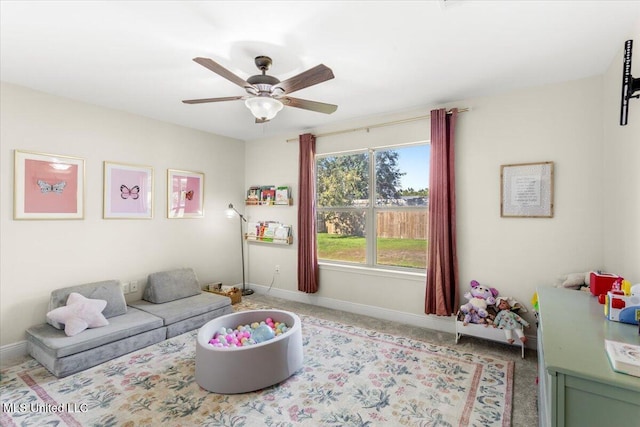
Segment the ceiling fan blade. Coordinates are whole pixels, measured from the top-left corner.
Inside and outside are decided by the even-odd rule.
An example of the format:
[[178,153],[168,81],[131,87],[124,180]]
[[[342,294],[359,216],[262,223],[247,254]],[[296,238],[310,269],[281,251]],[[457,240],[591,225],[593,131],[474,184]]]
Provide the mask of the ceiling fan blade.
[[271,120],[256,118],[255,121],[256,124],[266,123],[270,121]]
[[192,60],[217,74],[225,78],[235,84],[241,87],[245,88],[249,87],[251,88],[254,86],[249,83],[235,74],[230,71],[214,61],[208,58],[197,57]]
[[338,107],[337,105],[319,102],[290,97],[282,97],[278,99],[286,106],[304,109],[327,114],[330,114],[336,111]]
[[276,88],[281,88],[286,94],[294,92],[302,89],[334,78],[334,75],[331,69],[322,64],[317,66],[290,78],[275,85]]
[[215,102],[228,101],[244,99],[247,97],[243,96],[232,96],[230,97],[206,98],[202,99],[183,100],[182,102],[188,104],[193,104],[206,103]]

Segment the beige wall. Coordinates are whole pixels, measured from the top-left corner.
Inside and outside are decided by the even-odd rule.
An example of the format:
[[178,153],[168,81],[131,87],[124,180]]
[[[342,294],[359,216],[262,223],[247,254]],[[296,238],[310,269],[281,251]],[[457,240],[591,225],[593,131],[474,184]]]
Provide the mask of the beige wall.
[[[1,89],[0,126],[0,319],[1,345],[24,341],[24,330],[30,326],[44,321],[50,291],[57,288],[106,279],[139,280],[141,289],[149,272],[185,266],[193,267],[201,280],[222,280],[225,284],[236,283],[241,275],[239,269],[229,269],[227,265],[240,265],[239,242],[237,252],[227,250],[237,235],[236,223],[228,221],[223,213],[229,202],[240,204],[243,199],[244,142],[188,129],[129,114],[88,105],[3,83]],[[13,158],[15,149],[74,156],[84,158],[86,166],[85,220],[13,220]],[[148,165],[155,169],[154,218],[150,220],[102,220],[103,165],[104,161]],[[166,219],[166,168],[205,172],[205,219]],[[128,300],[140,297],[140,292],[126,296]]]
[[[559,84],[533,88],[490,97],[464,100],[446,106],[471,107],[472,111],[460,114],[456,138],[458,211],[457,215],[461,294],[466,291],[470,280],[474,279],[497,288],[502,294],[514,297],[528,305],[537,287],[551,285],[562,274],[601,269],[617,268],[636,282],[640,281],[636,263],[616,264],[605,253],[605,210],[601,202],[603,195],[631,189],[638,195],[637,172],[629,184],[606,177],[603,149],[608,145],[603,121],[613,107],[603,101],[607,87],[618,95],[606,94],[606,98],[619,96],[618,77],[611,83],[607,75]],[[360,309],[364,304],[387,314],[409,315],[425,326],[436,326],[435,320],[423,315],[425,287],[424,275],[376,274],[364,269],[321,266],[320,289],[314,296],[296,293],[296,240],[292,247],[271,247],[264,245],[250,245],[250,282],[268,287],[273,281],[272,291],[277,295],[371,313]],[[551,161],[555,163],[554,218],[500,218],[500,165],[505,164]],[[246,184],[290,184],[297,198],[297,143],[280,138],[247,142]],[[318,138],[316,151],[323,153],[368,146],[384,145],[428,139],[430,122],[424,121]],[[313,129],[312,133],[319,134],[424,115],[427,110],[416,110],[392,115],[339,124],[331,128]],[[293,223],[296,236],[296,206],[290,208],[249,207],[246,213],[254,220],[272,219]],[[637,202],[634,212],[613,219],[620,234],[639,229]],[[626,134],[620,137],[624,146],[635,145],[636,160],[626,160],[630,175],[637,170],[638,139]],[[640,252],[635,240],[627,245],[629,251],[625,258],[638,261]],[[640,125],[640,101],[630,121]],[[274,163],[274,167],[262,167],[265,152]],[[281,274],[273,276],[275,264],[280,265]],[[622,151],[614,155],[625,157]]]

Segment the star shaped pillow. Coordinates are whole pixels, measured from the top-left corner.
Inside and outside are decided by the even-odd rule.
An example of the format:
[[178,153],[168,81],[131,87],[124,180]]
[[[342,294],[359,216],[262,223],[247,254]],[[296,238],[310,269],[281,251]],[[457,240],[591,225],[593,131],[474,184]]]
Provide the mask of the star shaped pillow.
[[96,299],[89,299],[78,293],[70,293],[65,306],[59,307],[47,313],[47,317],[54,321],[65,325],[65,334],[68,336],[74,336],[88,328],[95,328],[105,326],[109,324],[108,320],[103,316],[102,312],[107,305],[107,301]]

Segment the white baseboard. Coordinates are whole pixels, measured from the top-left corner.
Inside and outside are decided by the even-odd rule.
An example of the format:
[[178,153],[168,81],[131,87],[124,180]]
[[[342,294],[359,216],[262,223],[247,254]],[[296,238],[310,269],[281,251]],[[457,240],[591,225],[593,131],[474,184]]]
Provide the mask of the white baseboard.
[[27,341],[25,340],[19,342],[13,343],[0,347],[0,367],[4,368],[13,364],[17,360],[24,358],[28,354],[27,347]]
[[263,294],[285,299],[348,312],[401,323],[451,333],[455,333],[455,321],[454,317],[420,315],[372,306],[328,298],[296,291],[291,291],[274,288],[270,290],[267,286],[255,285],[251,284],[249,287],[259,294]]

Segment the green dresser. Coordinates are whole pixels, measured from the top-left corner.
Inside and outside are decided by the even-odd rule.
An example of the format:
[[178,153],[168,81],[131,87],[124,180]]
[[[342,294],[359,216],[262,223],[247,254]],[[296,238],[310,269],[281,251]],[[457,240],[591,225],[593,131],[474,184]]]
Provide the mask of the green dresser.
[[604,338],[640,345],[639,326],[608,321],[604,316],[603,306],[598,303],[597,298],[586,292],[556,288],[538,288],[539,310],[538,342],[539,388],[538,404],[539,412],[539,426],[544,427],[601,427],[608,426],[625,427],[640,426],[640,377],[617,373],[612,370],[605,351]]

